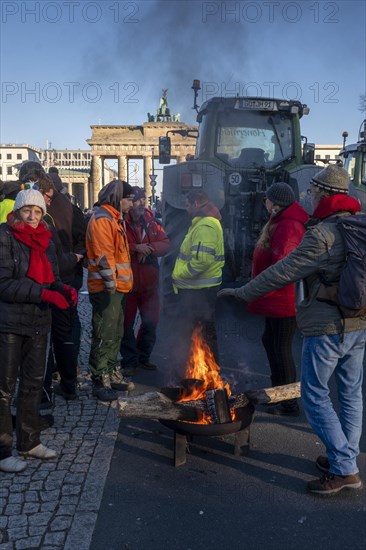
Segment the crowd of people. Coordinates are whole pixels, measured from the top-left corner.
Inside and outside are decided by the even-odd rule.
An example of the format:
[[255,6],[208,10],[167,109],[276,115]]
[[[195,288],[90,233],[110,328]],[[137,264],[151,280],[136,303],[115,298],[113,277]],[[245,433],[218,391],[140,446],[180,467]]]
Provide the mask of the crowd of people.
[[[69,199],[57,170],[51,167],[47,175],[37,162],[26,162],[21,168],[18,182],[5,183],[0,190],[3,197],[0,207],[0,351],[3,361],[0,371],[0,472],[19,472],[25,469],[27,456],[42,459],[56,458],[57,453],[41,444],[42,417],[39,409],[52,408],[54,392],[67,400],[77,399],[77,368],[81,328],[77,308],[78,293],[83,282],[83,267],[87,267],[87,282],[92,312],[92,333],[89,366],[95,398],[106,402],[116,401],[119,390],[134,390],[133,376],[138,368],[154,371],[159,367],[151,361],[160,313],[159,288],[159,262],[170,250],[169,239],[161,223],[146,206],[146,191],[116,178],[102,188],[92,211],[86,217]],[[216,299],[234,298],[247,306],[248,312],[264,317],[263,345],[268,358],[273,387],[293,383],[297,378],[291,343],[298,326],[303,336],[301,375],[302,402],[308,422],[325,446],[326,455],[316,458],[316,465],[323,473],[322,478],[308,482],[309,492],[326,495],[363,486],[357,465],[362,424],[362,374],[366,332],[366,319],[362,317],[347,318],[332,304],[318,297],[321,280],[337,281],[346,258],[344,243],[336,222],[338,218],[360,212],[359,202],[348,195],[349,175],[340,165],[330,165],[312,178],[309,190],[314,210],[311,218],[296,200],[293,189],[286,182],[277,182],[268,187],[265,198],[268,220],[262,230],[253,254],[252,281],[239,288],[221,288],[225,258],[224,238],[220,212],[204,190],[188,192],[186,208],[190,226],[177,254],[171,277],[172,290],[176,295],[179,313],[171,338],[172,362],[175,356],[188,358],[190,338],[198,324],[218,363],[219,354],[215,322]],[[299,403],[294,398],[266,408],[269,415],[300,416]],[[337,383],[339,410],[337,414],[330,397],[329,380],[333,374]],[[11,405],[16,392],[16,417],[13,423]],[[13,432],[15,422],[17,457],[13,453]],[[304,290],[303,297],[296,296],[295,283]],[[59,374],[59,384],[53,381],[55,368]]]

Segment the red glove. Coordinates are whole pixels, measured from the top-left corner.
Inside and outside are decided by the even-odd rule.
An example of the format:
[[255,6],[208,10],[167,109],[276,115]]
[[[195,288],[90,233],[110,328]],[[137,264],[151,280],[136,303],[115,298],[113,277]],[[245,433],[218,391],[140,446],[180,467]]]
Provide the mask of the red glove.
[[64,295],[66,299],[71,305],[76,306],[78,302],[78,294],[76,290],[76,289],[65,284],[63,286],[63,295]]
[[42,302],[44,302],[52,304],[58,307],[63,310],[67,309],[71,306],[70,305],[66,299],[60,292],[51,290],[43,289],[41,293],[41,298]]

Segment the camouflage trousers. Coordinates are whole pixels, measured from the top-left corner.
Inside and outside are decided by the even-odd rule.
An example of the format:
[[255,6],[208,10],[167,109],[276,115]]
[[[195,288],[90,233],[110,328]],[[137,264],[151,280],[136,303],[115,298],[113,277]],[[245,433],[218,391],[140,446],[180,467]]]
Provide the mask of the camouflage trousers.
[[125,294],[118,292],[114,294],[109,294],[105,292],[100,292],[88,295],[92,306],[92,331],[91,346],[89,360],[89,368],[93,378],[98,378],[103,374],[111,374],[118,363],[118,355],[124,330],[124,314]]

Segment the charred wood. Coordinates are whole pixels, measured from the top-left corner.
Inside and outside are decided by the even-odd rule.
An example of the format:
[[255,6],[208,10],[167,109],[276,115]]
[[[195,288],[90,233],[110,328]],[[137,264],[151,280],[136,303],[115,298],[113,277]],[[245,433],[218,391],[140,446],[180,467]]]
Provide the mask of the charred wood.
[[197,422],[202,416],[202,411],[199,407],[199,403],[195,402],[189,402],[193,404],[187,406],[187,403],[175,403],[166,396],[158,392],[149,392],[131,397],[121,398],[118,399],[118,406],[119,416],[124,417],[131,417],[157,419],[176,420],[183,420]]
[[207,390],[205,393],[208,411],[213,423],[218,424],[226,423],[232,421],[229,402],[227,392],[225,388],[218,388],[220,389]]
[[[207,403],[205,400],[199,400],[176,403],[170,398],[159,392],[149,392],[144,394],[118,399],[118,408],[120,417],[129,417],[172,420],[182,420],[194,422],[199,421],[202,417],[203,412],[208,412]],[[292,384],[270,388],[249,391],[229,398],[229,408],[235,408],[244,407],[250,403],[255,404],[261,404],[274,403],[286,400],[300,397],[300,382]],[[221,419],[223,412],[223,406],[219,402],[219,414]]]

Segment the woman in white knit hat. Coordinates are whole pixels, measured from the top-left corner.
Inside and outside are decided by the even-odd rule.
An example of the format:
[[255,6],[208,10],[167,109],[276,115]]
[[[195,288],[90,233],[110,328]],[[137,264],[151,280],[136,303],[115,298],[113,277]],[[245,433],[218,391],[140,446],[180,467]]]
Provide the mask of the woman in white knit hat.
[[[74,290],[59,282],[57,259],[51,239],[51,234],[43,220],[46,210],[45,202],[41,193],[33,187],[19,192],[16,198],[13,211],[7,216],[7,223],[0,225],[0,356],[2,360],[0,372],[0,471],[9,472],[22,472],[26,467],[26,462],[19,457],[29,458],[50,459],[57,457],[57,452],[41,444],[38,409],[41,398],[45,361],[47,337],[51,324],[50,304],[65,310],[77,299]],[[17,399],[16,426],[17,450],[19,456],[12,456],[13,432],[11,412],[11,403],[18,377],[19,383]]]

